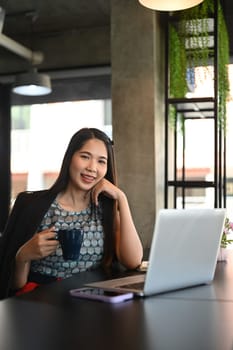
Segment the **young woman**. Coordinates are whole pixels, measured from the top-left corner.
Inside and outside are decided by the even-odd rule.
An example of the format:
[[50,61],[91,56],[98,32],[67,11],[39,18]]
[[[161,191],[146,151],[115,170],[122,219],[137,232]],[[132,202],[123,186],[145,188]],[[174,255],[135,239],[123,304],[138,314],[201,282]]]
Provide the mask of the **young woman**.
[[[24,288],[28,282],[45,283],[58,278],[66,278],[76,273],[97,267],[101,264],[108,267],[116,259],[128,269],[134,269],[141,263],[143,252],[141,243],[133,222],[125,193],[116,186],[116,179],[114,157],[112,142],[104,132],[94,128],[83,128],[73,135],[66,151],[58,178],[51,188],[47,190],[32,192],[23,192],[19,194],[16,200],[1,240],[0,269],[0,298],[8,297],[14,291]],[[61,252],[59,242],[55,239],[56,233],[61,228],[81,228],[83,232],[83,239],[79,259],[75,261],[64,261]]]

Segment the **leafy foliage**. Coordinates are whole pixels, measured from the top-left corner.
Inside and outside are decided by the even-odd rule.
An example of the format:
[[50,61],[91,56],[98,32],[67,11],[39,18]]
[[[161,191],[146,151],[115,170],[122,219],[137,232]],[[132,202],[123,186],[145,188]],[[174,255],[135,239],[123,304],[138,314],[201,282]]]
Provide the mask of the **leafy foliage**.
[[229,220],[228,216],[225,220],[224,228],[221,241],[221,248],[226,248],[229,244],[233,243],[233,241],[232,239],[228,239],[228,234],[232,233],[233,231],[233,223]]
[[[207,66],[213,63],[213,48],[210,41],[209,24],[209,19],[214,16],[214,0],[205,0],[199,5],[184,11],[179,11],[170,22],[169,29],[169,58],[170,78],[169,95],[173,98],[179,98],[184,97],[188,91],[187,70],[199,66]],[[220,0],[218,0],[218,7],[217,11],[218,15],[218,26],[217,30],[218,36],[218,61],[218,74],[217,78],[218,102],[218,126],[226,132],[226,104],[229,92],[228,66],[229,62],[229,40],[223,12],[221,7]]]

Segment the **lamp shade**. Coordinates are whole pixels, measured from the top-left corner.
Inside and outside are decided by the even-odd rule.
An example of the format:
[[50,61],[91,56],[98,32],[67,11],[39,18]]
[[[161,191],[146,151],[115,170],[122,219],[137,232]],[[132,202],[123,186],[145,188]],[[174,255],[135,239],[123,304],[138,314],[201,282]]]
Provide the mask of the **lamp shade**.
[[154,10],[163,11],[175,11],[187,9],[198,5],[202,2],[204,1],[202,0],[139,0],[140,3],[144,6]]
[[52,92],[50,77],[47,75],[43,74],[39,74],[36,69],[34,69],[26,73],[18,74],[16,77],[14,85],[12,91],[17,94],[29,96],[39,96],[48,94]]

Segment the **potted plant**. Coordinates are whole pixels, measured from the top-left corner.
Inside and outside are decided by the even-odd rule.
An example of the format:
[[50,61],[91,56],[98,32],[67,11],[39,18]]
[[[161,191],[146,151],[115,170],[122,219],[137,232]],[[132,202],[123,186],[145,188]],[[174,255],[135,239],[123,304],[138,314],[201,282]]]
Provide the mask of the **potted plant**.
[[226,259],[226,249],[232,242],[233,244],[233,239],[228,239],[228,235],[231,233],[233,233],[233,224],[228,217],[226,217],[223,231],[221,241],[218,258],[218,261],[225,261]]

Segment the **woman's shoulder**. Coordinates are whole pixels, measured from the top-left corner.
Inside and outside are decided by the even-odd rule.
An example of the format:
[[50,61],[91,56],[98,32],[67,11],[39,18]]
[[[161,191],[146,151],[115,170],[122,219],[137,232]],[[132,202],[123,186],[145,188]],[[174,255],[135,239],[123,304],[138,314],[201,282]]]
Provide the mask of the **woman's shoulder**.
[[50,195],[52,196],[51,192],[47,189],[45,190],[29,191],[25,191],[21,192],[17,195],[16,199],[23,199],[40,198],[49,197]]
[[41,200],[41,201],[45,202],[50,201],[55,197],[55,194],[48,190],[41,190],[37,191],[24,191],[19,193],[16,198],[14,205],[20,205],[24,204],[25,205],[32,202],[36,201],[36,202]]

